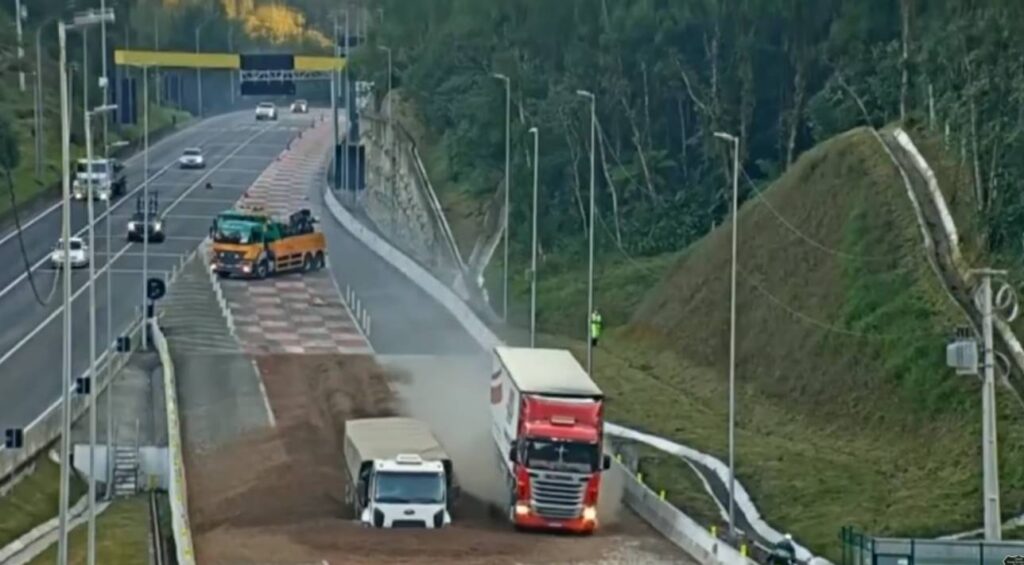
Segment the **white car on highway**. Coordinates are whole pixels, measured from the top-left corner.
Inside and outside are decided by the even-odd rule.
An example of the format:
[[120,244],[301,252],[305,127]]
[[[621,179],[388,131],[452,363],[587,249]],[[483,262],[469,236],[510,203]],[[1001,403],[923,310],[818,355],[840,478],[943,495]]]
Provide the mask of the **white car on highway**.
[[[74,237],[69,239],[70,255],[70,264],[71,268],[78,268],[88,266],[89,262],[88,248],[81,238]],[[59,239],[50,255],[50,261],[52,266],[58,269],[63,267],[65,263],[65,254],[63,246],[63,240]]]
[[205,168],[205,161],[201,149],[194,147],[191,148],[186,148],[178,160],[180,168],[184,169],[195,168]]
[[257,105],[255,112],[255,118],[257,121],[266,119],[273,120],[277,120],[277,110],[275,104],[268,102],[262,102]]

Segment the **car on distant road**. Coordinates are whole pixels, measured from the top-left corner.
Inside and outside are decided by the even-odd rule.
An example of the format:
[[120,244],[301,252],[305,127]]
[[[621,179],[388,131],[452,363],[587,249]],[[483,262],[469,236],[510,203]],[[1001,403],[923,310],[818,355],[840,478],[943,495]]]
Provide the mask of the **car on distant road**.
[[205,162],[204,157],[200,148],[192,147],[194,148],[186,148],[183,153],[179,158],[179,165],[181,169],[205,168]]
[[268,102],[262,102],[257,105],[255,113],[255,118],[257,121],[264,120],[277,120],[277,110],[275,104]]
[[65,254],[63,244],[63,239],[59,239],[53,249],[50,255],[50,261],[52,266],[57,269],[63,268],[66,262],[70,264],[71,268],[79,268],[88,266],[89,262],[88,248],[81,238],[74,237],[69,239],[70,254],[69,252],[70,261],[65,261]]
[[291,113],[308,113],[308,101],[300,99],[293,102],[291,106]]
[[79,159],[76,164],[74,175],[72,179],[72,197],[76,200],[83,200],[87,198],[91,182],[91,186],[94,199],[106,201],[125,193],[127,186],[127,181],[123,171],[123,165],[115,159],[94,159],[90,161],[86,159]]

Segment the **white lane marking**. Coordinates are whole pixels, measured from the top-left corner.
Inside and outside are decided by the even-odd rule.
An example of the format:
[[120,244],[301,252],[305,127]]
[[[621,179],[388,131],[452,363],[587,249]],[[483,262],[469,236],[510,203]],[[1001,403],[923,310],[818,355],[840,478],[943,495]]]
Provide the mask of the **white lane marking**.
[[[143,182],[112,205],[96,216],[93,225],[98,225],[100,221],[105,219],[109,214],[113,214],[115,210],[131,196],[143,188],[146,183]],[[28,277],[24,272],[0,291],[0,299]],[[31,271],[35,271],[43,264],[49,260],[48,254],[31,267]],[[172,162],[150,177],[150,181],[162,174],[175,164]],[[213,172],[219,169],[215,166],[206,173],[195,182],[199,182],[206,179]],[[88,230],[88,224],[75,233],[72,237],[79,237]],[[224,163],[229,158],[233,157],[238,151],[239,147],[233,152],[221,159],[220,163]],[[0,240],[0,246],[8,239],[17,233],[16,231]],[[23,231],[31,224],[22,224],[22,231]],[[224,132],[219,132],[209,137],[211,138],[221,134]],[[58,202],[51,210],[61,206]],[[37,217],[34,221],[41,218]]]
[[[209,121],[201,122],[192,127],[181,131],[176,134],[163,139],[150,146],[150,151],[186,133],[196,133],[200,131],[199,125],[207,126],[221,120],[214,118]],[[63,202],[57,202],[41,212],[27,222],[22,224],[22,231],[24,231],[54,211],[60,208]],[[0,245],[4,244],[17,234],[16,228],[0,239]],[[219,130],[214,133],[206,137],[200,145],[204,146],[211,139],[223,133],[223,130]],[[125,164],[140,158],[145,153],[139,152],[125,160]],[[150,181],[164,172],[172,165],[177,163],[175,161],[157,173],[150,177]],[[140,185],[134,190],[136,191],[143,185]],[[125,197],[130,196],[129,192]]]
[[[63,304],[32,330],[0,358],[0,367],[5,362],[55,318],[65,309]],[[72,304],[77,297],[88,288],[92,282],[130,248],[133,245],[129,243],[124,245],[115,256],[105,263],[103,267],[95,273],[93,277],[86,280],[72,296]],[[205,180],[201,178],[194,182],[192,186],[180,195],[167,209],[169,211],[177,205]],[[241,151],[249,141],[259,136],[261,132],[250,137],[247,141],[236,148],[235,152]],[[211,174],[217,169],[215,167],[206,174]]]
[[249,357],[253,368],[256,374],[259,387],[265,406],[269,421],[269,425],[273,428],[276,427],[276,419],[265,386],[262,376],[255,358]]

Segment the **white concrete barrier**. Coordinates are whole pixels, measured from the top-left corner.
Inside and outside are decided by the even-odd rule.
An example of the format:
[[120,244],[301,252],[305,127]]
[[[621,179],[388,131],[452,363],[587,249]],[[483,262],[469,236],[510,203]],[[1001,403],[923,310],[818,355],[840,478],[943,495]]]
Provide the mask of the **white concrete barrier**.
[[158,353],[163,370],[168,441],[169,486],[168,490],[171,513],[172,530],[176,548],[177,560],[178,565],[192,565],[196,564],[188,514],[187,487],[183,457],[177,399],[176,377],[167,341],[155,320],[151,320],[150,325],[153,343]]
[[[483,349],[488,350],[504,342],[451,290],[425,269],[364,225],[339,203],[329,188],[325,190],[324,199],[328,209],[339,222],[365,245],[412,281],[452,314]],[[620,465],[618,469],[628,475],[625,484],[633,483],[626,500],[634,509],[667,537],[703,563],[740,563],[746,560],[734,549],[714,539],[711,534],[675,507],[663,501],[651,490],[637,481]],[[722,463],[713,457],[663,439],[608,423],[605,428],[608,433],[643,442],[658,448],[674,446],[683,451],[699,456],[699,461],[717,472]],[[764,523],[745,490],[737,483],[737,504],[755,527],[761,526],[765,531],[757,530],[763,537],[773,541],[783,537]],[[798,557],[809,560],[812,556],[804,547],[798,547]],[[652,444],[652,439],[660,440]]]

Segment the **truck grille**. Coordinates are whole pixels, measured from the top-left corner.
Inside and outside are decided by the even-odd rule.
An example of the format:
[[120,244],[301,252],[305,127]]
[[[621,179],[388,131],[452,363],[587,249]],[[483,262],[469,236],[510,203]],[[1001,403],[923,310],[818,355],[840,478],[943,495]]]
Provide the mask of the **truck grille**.
[[531,483],[531,506],[534,513],[545,518],[562,519],[572,519],[580,516],[582,512],[583,499],[588,477],[574,474],[539,471],[530,471]]
[[223,264],[228,265],[234,264],[238,262],[241,258],[241,254],[237,252],[218,252],[217,257],[218,261]]
[[421,520],[394,520],[392,523],[392,528],[426,528],[426,523]]

